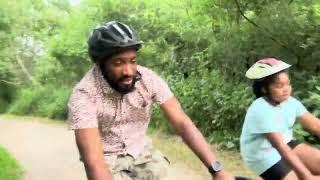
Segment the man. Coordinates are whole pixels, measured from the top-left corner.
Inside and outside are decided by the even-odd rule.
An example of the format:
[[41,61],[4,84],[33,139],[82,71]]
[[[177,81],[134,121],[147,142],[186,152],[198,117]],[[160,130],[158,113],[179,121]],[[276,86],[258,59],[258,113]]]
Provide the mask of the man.
[[144,179],[149,180],[168,179],[169,160],[153,147],[146,135],[146,131],[150,120],[150,112],[153,102],[158,103],[169,121],[185,142],[208,168],[214,179],[220,180],[233,179],[229,173],[224,170],[207,143],[204,138],[185,113],[165,82],[152,71],[144,67],[137,65],[137,52],[143,43],[137,36],[132,29],[123,23],[112,21],[94,29],[88,41],[88,52],[95,65],[76,86],[69,101],[69,109],[70,129],[74,130],[78,148],[89,180],[101,180]]

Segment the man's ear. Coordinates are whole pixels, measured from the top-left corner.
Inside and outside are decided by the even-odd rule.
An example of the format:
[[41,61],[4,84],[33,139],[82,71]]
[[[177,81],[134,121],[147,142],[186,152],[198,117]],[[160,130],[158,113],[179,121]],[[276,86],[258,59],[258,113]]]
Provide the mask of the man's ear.
[[264,94],[268,93],[267,92],[265,88],[263,86],[262,89],[261,89]]

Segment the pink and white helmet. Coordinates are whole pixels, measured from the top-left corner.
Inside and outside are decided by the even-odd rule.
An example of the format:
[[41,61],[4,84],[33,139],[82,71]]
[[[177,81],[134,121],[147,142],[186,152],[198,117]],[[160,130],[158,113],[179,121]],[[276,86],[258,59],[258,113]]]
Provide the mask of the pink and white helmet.
[[278,60],[274,58],[267,58],[259,60],[248,69],[246,73],[246,77],[250,79],[260,79],[276,73],[289,68],[291,65],[288,64],[280,60]]

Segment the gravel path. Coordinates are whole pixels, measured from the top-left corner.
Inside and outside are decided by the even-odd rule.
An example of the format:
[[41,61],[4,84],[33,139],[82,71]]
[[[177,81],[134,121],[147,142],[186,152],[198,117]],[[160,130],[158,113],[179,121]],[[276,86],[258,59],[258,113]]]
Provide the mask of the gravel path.
[[[85,180],[86,178],[84,168],[82,164],[79,160],[79,155],[74,141],[73,131],[68,131],[66,125],[54,123],[43,123],[38,121],[10,120],[5,120],[0,117],[0,144],[7,148],[23,167],[25,171],[25,180]],[[192,172],[177,164],[173,164],[171,173],[172,179],[197,180],[204,179],[194,172]]]
[[25,171],[25,180],[85,180],[86,178],[83,166],[79,161],[79,157],[72,131],[68,131],[64,125],[60,124],[52,124],[40,123],[36,121],[8,120],[0,119],[0,144],[6,147],[21,164]]

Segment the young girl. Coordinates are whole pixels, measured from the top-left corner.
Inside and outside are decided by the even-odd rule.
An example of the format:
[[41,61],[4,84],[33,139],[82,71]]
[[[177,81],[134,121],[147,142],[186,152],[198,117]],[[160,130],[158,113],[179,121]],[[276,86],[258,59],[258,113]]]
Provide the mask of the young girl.
[[293,138],[293,126],[296,120],[308,131],[320,137],[320,120],[307,111],[301,102],[291,96],[292,90],[287,70],[291,65],[279,60],[272,58],[268,58],[257,61],[246,73],[246,77],[253,80],[253,89],[256,99],[250,106],[247,111],[240,140],[240,147],[241,155],[247,166],[264,179],[269,180],[295,180],[300,179],[307,180],[320,179],[320,150],[304,143],[300,143]]

